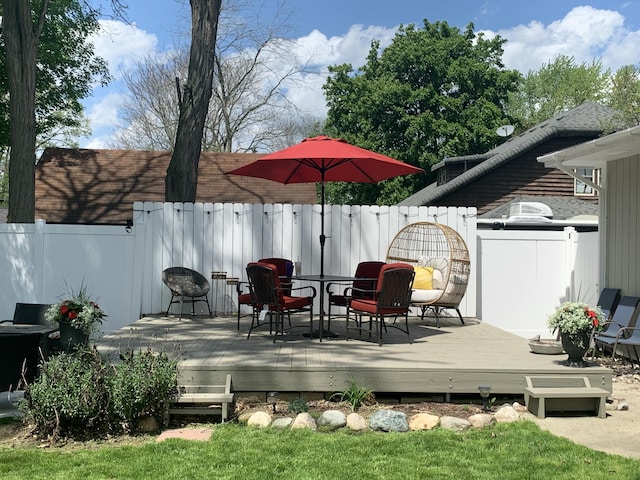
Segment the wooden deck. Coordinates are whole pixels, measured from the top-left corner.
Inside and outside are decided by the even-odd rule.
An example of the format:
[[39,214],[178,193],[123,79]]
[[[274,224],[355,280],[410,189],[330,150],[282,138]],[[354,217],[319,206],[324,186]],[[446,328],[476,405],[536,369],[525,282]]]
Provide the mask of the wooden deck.
[[[382,346],[367,338],[345,340],[343,319],[333,320],[332,329],[341,336],[320,341],[302,336],[307,329],[296,330],[274,344],[267,328],[254,330],[250,338],[246,338],[250,320],[247,316],[242,319],[240,332],[236,328],[236,317],[182,317],[151,316],[140,319],[126,328],[105,336],[97,342],[100,350],[117,358],[118,350],[151,347],[164,350],[179,358],[180,383],[195,385],[221,384],[227,374],[231,374],[234,392],[328,393],[346,389],[351,380],[376,392],[423,397],[427,394],[447,400],[453,395],[478,395],[478,385],[491,385],[492,394],[522,396],[526,385],[525,375],[587,376],[592,386],[612,391],[612,370],[594,365],[580,369],[563,366],[566,355],[538,355],[530,352],[527,340],[473,319],[465,319],[465,326],[456,318],[443,318],[441,328],[435,328],[435,318],[410,319],[413,344],[408,343],[406,335],[391,329],[384,336]],[[303,322],[303,318],[294,318],[294,323]]]

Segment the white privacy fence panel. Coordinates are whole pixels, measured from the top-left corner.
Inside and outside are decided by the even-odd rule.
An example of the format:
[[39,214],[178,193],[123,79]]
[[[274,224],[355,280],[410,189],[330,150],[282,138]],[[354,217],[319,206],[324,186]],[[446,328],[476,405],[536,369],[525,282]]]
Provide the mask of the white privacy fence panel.
[[139,317],[140,293],[136,290],[134,278],[135,235],[126,231],[124,227],[106,226],[48,225],[38,220],[35,224],[10,224],[0,225],[0,267],[3,273],[2,287],[0,291],[0,319],[11,319],[16,302],[37,303],[53,303],[71,290],[76,291],[84,284],[88,292],[109,315],[105,320],[104,331],[109,331],[123,327]]
[[[136,203],[134,207],[134,227],[128,230],[121,226],[49,225],[42,221],[27,225],[9,224],[0,225],[0,268],[3,273],[0,295],[0,319],[11,319],[16,302],[53,303],[69,288],[78,289],[83,282],[108,314],[103,330],[107,332],[124,327],[143,314],[165,312],[171,295],[161,280],[162,271],[171,266],[185,266],[201,272],[211,281],[211,304],[217,312],[236,312],[235,286],[211,277],[212,272],[224,272],[225,276],[245,280],[245,264],[263,257],[285,257],[302,262],[303,274],[320,273],[320,205]],[[476,208],[357,206],[327,206],[325,214],[325,273],[351,275],[360,261],[386,258],[387,247],[397,232],[407,224],[419,221],[434,221],[446,224],[460,232],[469,247],[471,262],[471,280],[460,310],[464,316],[475,317],[523,336],[546,335],[546,317],[565,299],[578,298],[594,304],[598,293],[598,233],[476,230]]]
[[[161,274],[164,269],[173,266],[182,266],[196,270],[211,279],[212,287],[211,299],[216,310],[235,311],[235,286],[211,278],[212,272],[224,272],[227,278],[246,280],[245,268],[247,263],[266,257],[283,257],[301,262],[303,274],[320,274],[320,257],[321,209],[320,205],[254,204],[135,203],[134,208],[134,227],[144,254],[142,280],[141,313],[158,313],[167,307],[171,293],[162,285]],[[468,244],[473,270],[476,257],[476,208],[358,206],[336,206],[326,205],[324,218],[326,239],[324,266],[325,273],[351,275],[360,261],[384,259],[390,242],[398,231],[407,224],[419,221],[434,221],[446,224],[459,231]],[[472,281],[460,310],[464,315],[475,316],[477,282]]]
[[479,272],[478,317],[490,324],[527,338],[537,335],[547,338],[553,337],[547,326],[547,317],[563,302],[578,300],[595,305],[599,296],[598,277],[598,232],[578,233],[572,227],[561,231],[478,230],[478,264]]

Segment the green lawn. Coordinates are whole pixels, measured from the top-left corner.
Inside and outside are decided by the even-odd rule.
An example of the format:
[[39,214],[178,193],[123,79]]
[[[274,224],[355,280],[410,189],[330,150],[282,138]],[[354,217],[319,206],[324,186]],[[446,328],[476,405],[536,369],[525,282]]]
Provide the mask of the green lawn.
[[593,451],[542,431],[533,422],[518,422],[460,434],[438,429],[431,431],[400,433],[354,433],[347,431],[323,433],[304,430],[282,431],[271,429],[260,430],[234,424],[216,425],[211,440],[207,442],[174,440],[137,446],[112,447],[106,446],[98,449],[20,448],[0,448],[0,479],[147,479],[289,479],[345,479],[349,480],[450,478],[459,479],[640,479],[640,461]]

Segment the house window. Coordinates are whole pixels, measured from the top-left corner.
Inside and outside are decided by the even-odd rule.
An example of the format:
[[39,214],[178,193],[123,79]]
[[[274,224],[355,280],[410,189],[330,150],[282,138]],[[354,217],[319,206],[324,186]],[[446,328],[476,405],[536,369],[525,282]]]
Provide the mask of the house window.
[[[589,185],[577,179],[574,179],[574,195],[579,196],[595,196],[595,190]],[[579,175],[591,181],[596,184],[600,184],[598,182],[599,178],[598,174],[598,170],[594,169],[584,168],[576,169],[575,168],[575,172]]]

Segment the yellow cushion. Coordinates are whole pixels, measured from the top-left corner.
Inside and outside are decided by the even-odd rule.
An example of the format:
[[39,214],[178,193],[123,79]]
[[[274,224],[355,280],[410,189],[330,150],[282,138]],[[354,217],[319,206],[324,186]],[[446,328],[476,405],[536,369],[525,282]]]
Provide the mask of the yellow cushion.
[[415,275],[413,285],[413,289],[428,290],[432,289],[433,267],[426,267],[414,266]]

